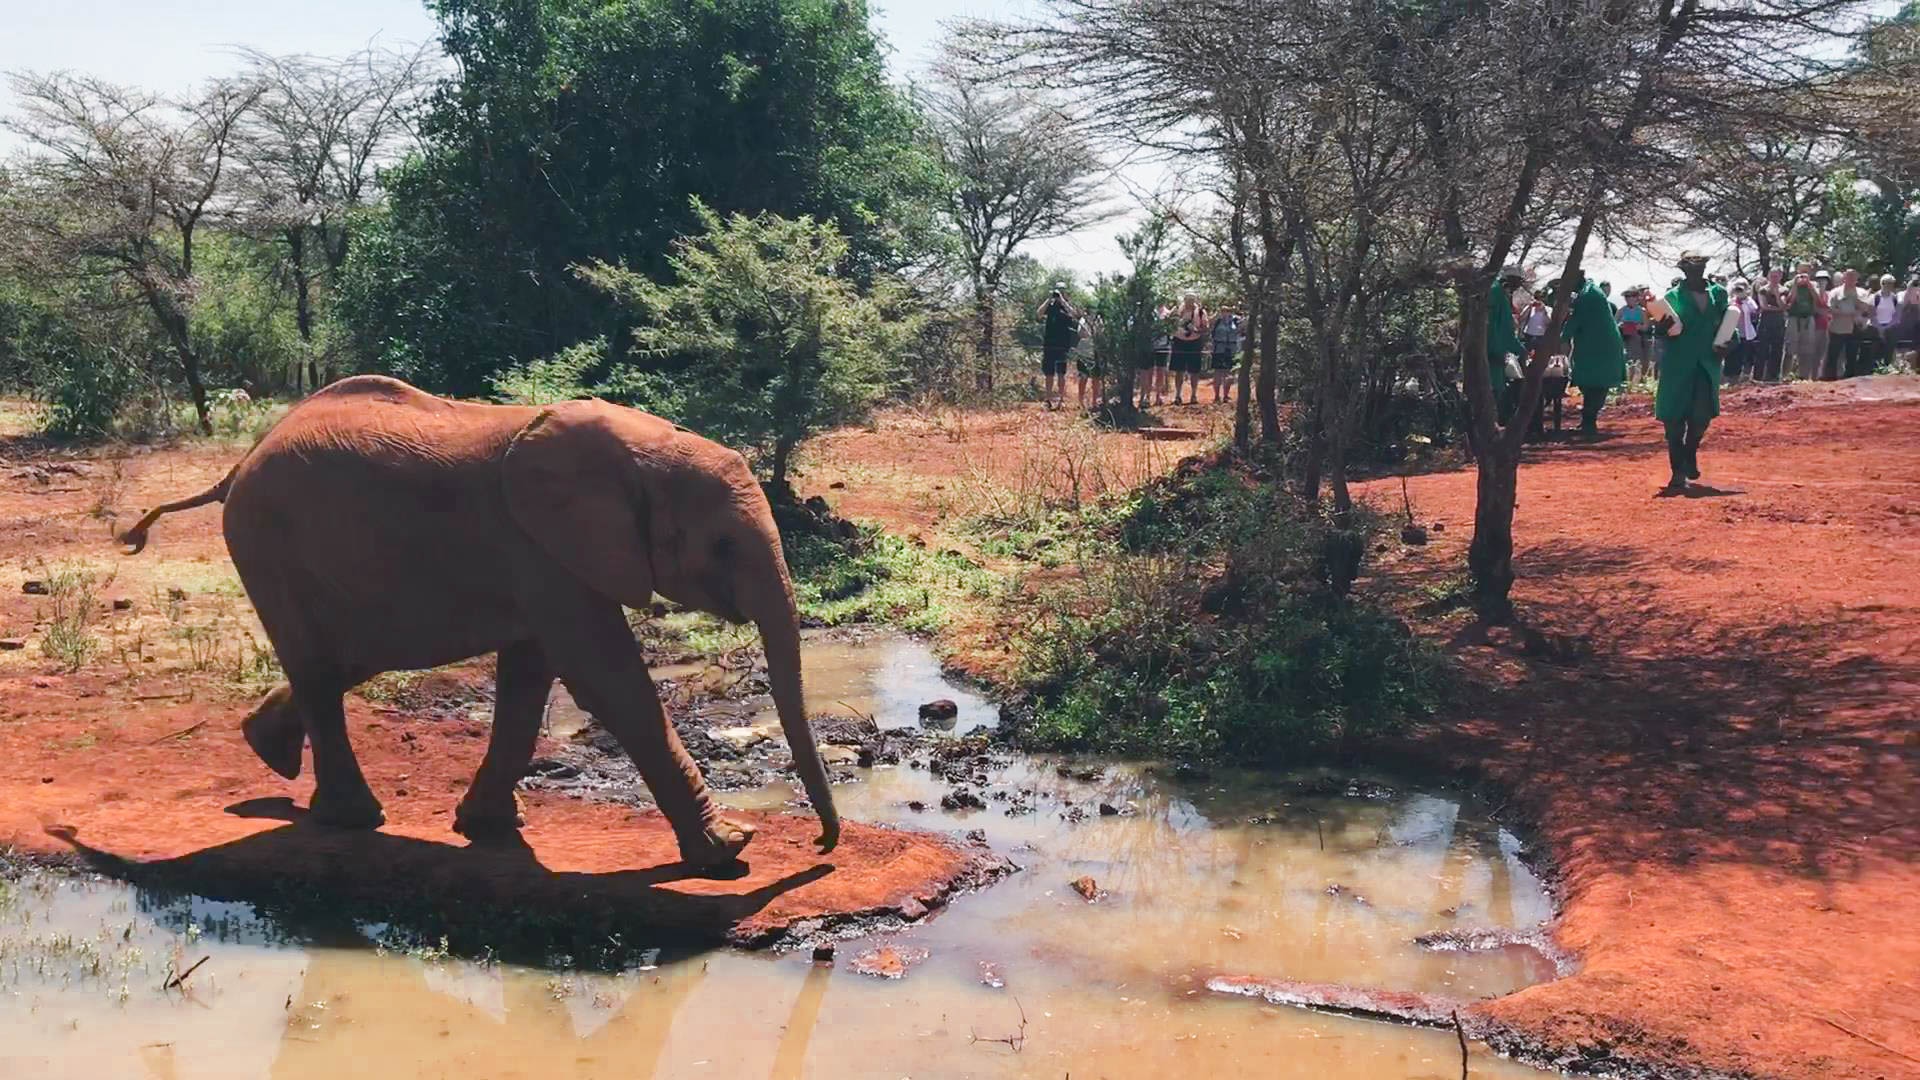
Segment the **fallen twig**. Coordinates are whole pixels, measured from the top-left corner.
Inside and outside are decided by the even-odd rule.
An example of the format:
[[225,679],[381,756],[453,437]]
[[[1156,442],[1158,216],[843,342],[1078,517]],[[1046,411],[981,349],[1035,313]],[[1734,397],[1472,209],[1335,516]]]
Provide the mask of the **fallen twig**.
[[1009,1046],[1011,1050],[1017,1053],[1022,1050],[1026,1038],[1027,1018],[1019,999],[1015,997],[1015,1002],[1020,1014],[1020,1021],[1018,1030],[1014,1035],[984,1039],[970,1028],[970,1041],[974,1043],[983,1042],[1002,1043]]
[[1920,1063],[1920,1059],[1874,1039],[1826,1017],[1820,1017],[1824,1022],[1847,1034],[1889,1053],[1893,1054],[1911,1062]]
[[1320,819],[1316,818],[1316,832],[1319,842],[1319,850],[1324,852],[1325,848],[1324,833]]
[[[153,740],[150,745],[156,745],[163,742],[184,738],[191,735],[206,725],[210,721],[202,720],[180,730]],[[150,700],[148,699],[136,698],[136,700]]]
[[1452,1023],[1458,1040],[1461,1056],[1461,1080],[1468,1080],[1469,1071],[1468,1064],[1468,1051],[1466,1039],[1457,1010],[1451,1012]]
[[168,980],[163,986],[163,990],[183,987],[186,980],[196,971],[211,958],[210,954],[197,961],[183,972]]

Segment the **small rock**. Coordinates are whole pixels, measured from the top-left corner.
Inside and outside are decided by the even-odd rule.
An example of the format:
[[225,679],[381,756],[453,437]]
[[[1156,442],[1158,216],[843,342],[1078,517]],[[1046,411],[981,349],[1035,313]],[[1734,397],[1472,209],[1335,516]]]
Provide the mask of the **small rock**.
[[40,779],[42,784],[50,784],[54,782],[55,778],[52,776],[44,776]]
[[916,813],[925,811],[926,807],[925,803],[919,800],[909,800],[906,805],[908,809]]
[[24,648],[26,643],[23,639],[0,639],[0,651],[16,651]]
[[1083,876],[1071,882],[1070,886],[1088,902],[1094,902],[1099,899],[1102,894],[1094,878],[1090,876]]
[[1005,988],[1005,983],[996,966],[983,960],[979,965],[980,973],[979,980],[981,985],[996,989]]
[[836,949],[832,943],[816,945],[812,951],[812,960],[817,963],[830,963],[835,959]]
[[718,728],[710,730],[710,734],[717,740],[728,743],[738,750],[745,751],[767,740],[771,736],[765,729],[750,727]]
[[1118,816],[1121,812],[1119,808],[1109,803],[1103,802],[1098,805],[1098,811],[1101,816]]
[[958,706],[954,701],[947,699],[939,699],[920,705],[918,712],[920,723],[925,726],[939,728],[951,728],[957,720]]
[[49,591],[45,582],[34,580],[30,580],[23,583],[22,589],[23,594],[38,595],[47,595]]
[[117,598],[112,601],[112,609],[118,611],[123,611],[130,610],[134,607],[134,603],[131,599],[123,598]]
[[880,978],[901,979],[910,967],[925,959],[929,953],[926,949],[906,946],[883,945],[862,954],[854,959],[851,967],[858,973]]
[[1345,898],[1360,906],[1371,906],[1365,897],[1348,887],[1335,883],[1328,886],[1325,891],[1326,895],[1337,898]]
[[973,829],[967,831],[964,835],[967,840],[972,843],[984,845],[987,841],[987,837],[984,829]]
[[549,757],[542,757],[531,760],[527,766],[526,775],[544,777],[558,780],[575,778],[581,775],[581,770],[574,765]]
[[869,745],[863,745],[858,748],[856,763],[860,768],[873,768],[876,762],[877,756],[874,748]]
[[170,587],[167,591],[167,595],[169,599],[178,601],[186,599],[187,595],[185,590],[175,587]]
[[942,797],[941,804],[943,808],[952,811],[967,809],[984,809],[986,805],[985,801],[977,794],[965,788],[950,792]]
[[1444,532],[1447,526],[1442,522],[1435,522],[1430,525],[1431,532]]
[[820,748],[819,752],[824,763],[831,765],[838,764],[856,764],[860,757],[860,748],[852,746],[830,744]]
[[394,790],[397,797],[405,797],[409,794],[409,790],[404,787],[398,787]]
[[829,489],[834,490],[841,490],[845,489],[847,485],[844,481],[834,481],[829,484]]
[[1421,546],[1428,543],[1428,533],[1426,529],[1417,525],[1409,524],[1401,530],[1401,538],[1404,543],[1411,546]]

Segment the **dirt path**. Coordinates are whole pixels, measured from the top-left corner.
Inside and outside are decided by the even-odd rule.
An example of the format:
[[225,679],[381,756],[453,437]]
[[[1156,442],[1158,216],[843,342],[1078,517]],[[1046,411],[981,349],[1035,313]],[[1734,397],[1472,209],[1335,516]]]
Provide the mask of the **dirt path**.
[[[1840,385],[1736,390],[1701,452],[1706,498],[1653,498],[1666,473],[1658,428],[1640,405],[1607,417],[1605,443],[1537,449],[1523,468],[1517,524],[1518,602],[1528,630],[1487,635],[1454,616],[1452,644],[1475,678],[1499,688],[1477,713],[1438,724],[1420,738],[1417,754],[1493,780],[1539,828],[1566,892],[1557,940],[1580,957],[1578,973],[1485,1005],[1487,1016],[1586,1065],[1612,1060],[1770,1076],[1815,1078],[1920,1076],[1920,775],[1920,380],[1873,379]],[[1460,571],[1471,529],[1473,476],[1454,472],[1410,481],[1417,518],[1446,525],[1432,546],[1385,555],[1371,586],[1414,608]],[[1399,480],[1369,485],[1381,503],[1399,507]]]

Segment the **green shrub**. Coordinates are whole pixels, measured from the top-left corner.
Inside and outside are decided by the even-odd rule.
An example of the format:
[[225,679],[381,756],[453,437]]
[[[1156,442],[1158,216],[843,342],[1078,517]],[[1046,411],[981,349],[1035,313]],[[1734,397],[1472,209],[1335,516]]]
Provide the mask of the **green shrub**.
[[1307,752],[1352,745],[1430,711],[1444,687],[1438,655],[1394,617],[1344,595],[1353,557],[1377,530],[1379,524],[1364,513],[1337,530],[1269,482],[1232,468],[1199,468],[1143,489],[1109,529],[1110,552],[1076,584],[1040,598],[1043,609],[1015,644],[1022,661],[1015,678],[1037,705],[1019,735],[1033,746],[1179,757],[1279,761]]

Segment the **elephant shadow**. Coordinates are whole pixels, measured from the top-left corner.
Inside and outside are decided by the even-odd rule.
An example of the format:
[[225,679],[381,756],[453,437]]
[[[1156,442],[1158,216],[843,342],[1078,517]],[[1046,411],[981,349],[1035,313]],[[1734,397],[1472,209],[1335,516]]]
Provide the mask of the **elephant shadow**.
[[[228,809],[240,817],[292,819],[290,823],[170,858],[138,861],[89,844],[72,831],[55,831],[91,869],[149,890],[247,903],[297,933],[304,924],[338,927],[345,920],[384,924],[429,939],[446,938],[454,951],[540,964],[561,953],[583,966],[621,967],[647,947],[724,945],[739,940],[734,929],[784,894],[833,873],[833,865],[822,862],[768,881],[746,861],[718,874],[674,862],[627,870],[583,872],[553,870],[518,836],[487,845],[444,842],[377,831],[344,831],[305,822],[300,808],[282,800],[253,800]],[[721,881],[739,882],[735,888],[715,888]]]

